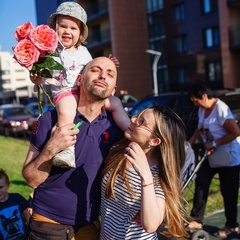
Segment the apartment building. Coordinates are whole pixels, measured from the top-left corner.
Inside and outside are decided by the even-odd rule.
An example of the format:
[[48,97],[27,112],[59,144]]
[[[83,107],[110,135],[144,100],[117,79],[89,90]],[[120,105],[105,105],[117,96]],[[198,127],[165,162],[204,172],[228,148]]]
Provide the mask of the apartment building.
[[13,59],[13,55],[9,52],[5,51],[0,51],[0,104],[15,102],[20,103],[22,98],[36,96],[36,93],[33,92],[33,85],[29,78],[29,71],[26,69],[22,67]]
[[[120,60],[120,67],[118,73],[118,82],[117,91],[126,90],[137,98],[141,98],[154,92],[154,65],[155,55],[147,53],[147,48],[162,53],[162,55],[157,63],[157,84],[159,93],[173,91],[186,90],[191,83],[197,80],[207,80],[214,88],[240,88],[240,69],[238,65],[240,58],[240,0],[118,0],[93,0],[89,1],[77,0],[87,12],[88,18],[89,35],[87,39],[87,47],[94,58],[95,57],[111,53]],[[36,0],[38,19],[44,9],[44,15],[49,16],[62,1]]]

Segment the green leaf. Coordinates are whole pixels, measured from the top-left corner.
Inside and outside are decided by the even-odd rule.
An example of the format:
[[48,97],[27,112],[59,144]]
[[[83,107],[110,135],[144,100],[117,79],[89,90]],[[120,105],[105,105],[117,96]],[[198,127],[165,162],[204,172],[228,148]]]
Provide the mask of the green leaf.
[[46,68],[50,70],[64,70],[64,67],[59,63],[52,58],[50,57],[43,57],[45,58],[40,58],[38,62],[33,65],[35,65],[39,68],[43,69],[43,68],[45,69]]
[[52,76],[49,70],[45,68],[46,69],[42,69],[40,72],[41,77],[46,78],[52,78]]

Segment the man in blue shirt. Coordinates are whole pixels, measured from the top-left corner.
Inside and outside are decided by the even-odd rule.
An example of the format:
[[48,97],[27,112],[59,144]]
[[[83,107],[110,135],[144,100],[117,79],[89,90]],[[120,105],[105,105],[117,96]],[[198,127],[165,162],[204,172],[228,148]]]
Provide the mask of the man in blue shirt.
[[[68,124],[60,128],[56,128],[57,114],[55,110],[44,113],[44,116],[40,117],[31,137],[30,146],[23,168],[23,175],[29,186],[34,187],[33,212],[30,224],[31,230],[29,239],[46,239],[50,236],[54,239],[78,239],[98,239],[99,233],[96,227],[96,223],[98,219],[100,200],[100,186],[101,182],[100,175],[101,166],[109,148],[122,136],[122,131],[118,128],[113,120],[112,114],[103,108],[105,100],[115,92],[116,84],[117,72],[115,64],[108,57],[100,57],[94,59],[87,64],[79,78],[78,83],[80,95],[76,112],[75,123],[82,121],[80,129],[72,130],[74,124]],[[52,166],[52,158],[59,152],[72,145],[75,145],[76,168],[66,169]]]

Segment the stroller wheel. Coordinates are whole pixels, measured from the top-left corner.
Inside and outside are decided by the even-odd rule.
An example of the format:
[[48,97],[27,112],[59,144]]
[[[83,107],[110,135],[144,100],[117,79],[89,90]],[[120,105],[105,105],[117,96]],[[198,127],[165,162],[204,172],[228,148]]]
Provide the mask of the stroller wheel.
[[191,234],[191,235],[190,239],[193,240],[210,240],[209,234],[205,231],[203,230],[197,230],[195,231]]

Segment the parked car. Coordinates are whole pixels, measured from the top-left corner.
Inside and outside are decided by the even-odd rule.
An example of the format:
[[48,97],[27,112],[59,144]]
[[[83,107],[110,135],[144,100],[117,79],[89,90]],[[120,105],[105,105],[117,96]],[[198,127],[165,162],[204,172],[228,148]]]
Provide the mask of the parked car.
[[12,135],[20,133],[26,133],[29,129],[29,121],[35,120],[37,116],[34,114],[35,113],[23,105],[17,104],[5,104],[0,106],[0,133],[6,136]]
[[[41,113],[38,107],[38,102],[33,102],[28,104],[27,103],[26,107],[33,111],[36,115],[40,115]],[[43,113],[50,110],[55,109],[53,108],[55,107],[50,104],[45,104],[43,107]]]
[[216,97],[218,97],[227,104],[230,108],[235,118],[239,125],[240,127],[240,92],[228,92],[220,95]]
[[[198,120],[198,107],[195,107],[188,97],[188,94],[185,92],[171,92],[173,93],[168,93],[152,96],[148,96],[139,101],[133,108],[129,113],[131,115],[129,116],[137,114],[141,110],[150,107],[154,105],[162,106],[166,105],[172,108],[182,119],[186,126],[186,130],[187,140],[192,135],[197,126]],[[215,96],[219,98],[225,102],[229,106],[233,113],[237,121],[240,123],[240,93],[228,90],[221,91],[214,91]]]
[[138,99],[129,94],[122,94],[117,96],[121,101],[123,105],[124,110],[128,113],[132,110],[133,106],[135,106],[138,101]]
[[198,117],[197,113],[197,109],[194,105],[190,100],[186,92],[169,92],[171,93],[167,93],[156,95],[154,95],[148,96],[139,101],[133,108],[129,113],[131,115],[129,116],[137,114],[140,110],[156,105],[160,106],[164,106],[166,105],[168,106],[176,112],[182,119],[186,126],[186,133],[188,137],[191,135],[197,126]]

